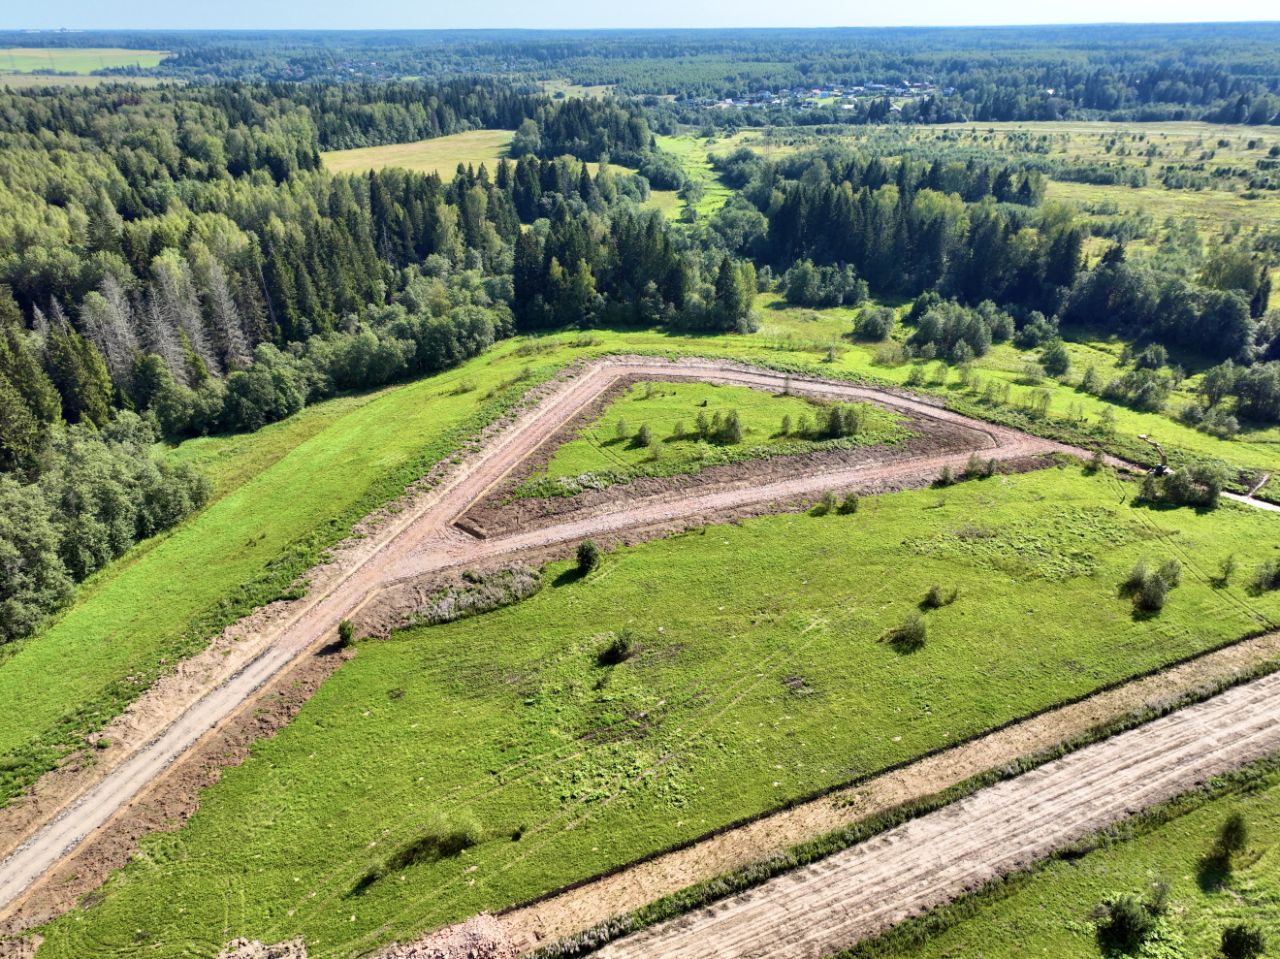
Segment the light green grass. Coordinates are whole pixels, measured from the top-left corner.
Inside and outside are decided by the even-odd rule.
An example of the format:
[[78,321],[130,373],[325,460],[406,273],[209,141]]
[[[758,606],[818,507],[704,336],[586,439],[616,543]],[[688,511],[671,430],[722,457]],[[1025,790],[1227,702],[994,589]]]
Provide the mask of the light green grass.
[[[726,149],[728,142],[702,139],[688,135],[675,136],[660,136],[656,138],[659,149],[676,157],[689,177],[703,187],[704,194],[694,207],[697,217],[704,218],[712,215],[727,203],[733,192],[731,188],[722,182],[712,168],[709,158],[711,153]],[[682,215],[688,204],[680,201]]]
[[[1132,437],[1146,432],[1170,447],[1219,460],[1245,470],[1280,466],[1280,427],[1245,430],[1235,439],[1225,441],[1178,423],[1172,414],[1192,400],[1197,377],[1193,376],[1171,398],[1164,413],[1144,412],[1113,404],[1076,388],[1086,368],[1092,364],[1103,382],[1123,371],[1118,362],[1120,342],[1068,342],[1073,367],[1062,382],[1049,377],[1037,382],[1028,382],[1025,375],[1027,364],[1038,359],[1038,350],[1021,351],[1010,344],[998,344],[989,354],[974,363],[974,372],[981,381],[993,380],[1010,384],[1012,405],[1026,402],[1034,390],[1048,390],[1051,395],[1050,420],[1097,425],[1109,409],[1117,434]],[[838,355],[833,367],[848,374],[861,374],[900,384],[905,382],[916,364],[886,365],[876,361],[881,345],[854,342],[849,337],[857,310],[848,308],[821,310],[788,307],[776,294],[760,296],[758,304],[763,323],[757,336],[778,353],[805,353],[815,358],[833,348]],[[927,386],[958,397],[965,396],[956,368],[947,368],[947,385],[940,387],[931,380],[941,368],[937,363],[925,364]],[[910,328],[899,328],[899,340],[910,334]]]
[[[876,445],[896,442],[909,434],[897,426],[898,419],[879,407],[861,403],[846,405],[858,415],[863,426],[856,435],[836,441],[817,441],[799,431],[817,428],[825,406],[798,397],[774,394],[742,387],[683,382],[646,382],[634,384],[572,439],[559,447],[544,468],[537,471],[518,491],[526,495],[571,494],[587,487],[599,488],[641,476],[666,476],[697,472],[704,468],[751,459],[808,452],[813,449]],[[732,412],[739,414],[743,435],[741,443],[723,444],[698,438],[696,423],[700,413],[710,425]],[[636,437],[641,427],[648,426],[656,443],[650,447],[643,446]],[[783,417],[789,420],[789,432],[784,435],[781,430]]]
[[[12,704],[0,729],[0,802],[6,802],[142,692],[157,675],[200,647],[225,624],[279,594],[366,511],[390,498],[451,448],[457,436],[479,422],[489,405],[480,399],[491,387],[514,380],[528,364],[541,374],[582,356],[633,351],[670,355],[698,354],[769,363],[823,374],[866,375],[901,384],[909,368],[877,366],[874,349],[839,339],[851,322],[852,311],[773,310],[765,297],[765,326],[758,334],[686,338],[661,332],[593,333],[587,341],[572,332],[512,342],[452,373],[363,396],[330,401],[256,434],[189,441],[170,454],[211,471],[218,495],[213,505],[170,534],[143,544],[84,585],[75,603],[59,620],[28,641],[6,647],[0,658],[0,700]],[[1150,432],[1174,449],[1183,448],[1239,465],[1280,471],[1274,433],[1225,442],[1183,427],[1166,417],[1113,407],[1120,435]],[[1054,396],[1049,423],[1067,422],[1077,401],[1093,419],[1111,405],[1050,383]],[[451,396],[454,385],[470,381],[476,390]],[[837,347],[836,363],[821,362],[831,344]],[[1015,402],[1028,387],[1014,386]],[[528,382],[509,387],[519,393]]]
[[[256,743],[251,757],[203,795],[200,810],[180,833],[147,838],[137,859],[107,883],[102,903],[74,911],[47,928],[42,957],[98,956],[210,954],[236,934],[272,942],[304,934],[314,957],[345,956],[590,876],[738,819],[963,739],[992,726],[1252,632],[1280,614],[1280,593],[1254,599],[1236,586],[1212,589],[1204,572],[1232,552],[1243,570],[1274,552],[1280,519],[1232,506],[1208,514],[1135,508],[1125,501],[1135,487],[1071,468],[866,499],[856,516],[777,516],[620,550],[584,581],[552,568],[549,587],[525,603],[482,617],[365,643],[277,737]],[[480,821],[485,839],[467,852],[394,870],[358,895],[351,892],[371,866],[441,819]],[[1142,556],[1179,558],[1188,566],[1162,615],[1136,620],[1116,585]],[[922,651],[900,655],[881,636],[907,616],[934,582],[960,588],[955,604],[927,614],[929,639]],[[598,651],[625,629],[639,645],[635,657],[611,668],[597,663]]]
[[[455,447],[461,435],[474,429],[575,352],[535,358],[526,378],[518,380],[529,360],[513,355],[514,343],[453,372],[397,388],[318,405],[289,420],[250,435],[190,441],[170,455],[209,471],[215,483],[215,502],[176,530],[141,545],[82,586],[75,604],[52,625],[30,639],[6,648],[0,664],[0,701],[6,703],[6,721],[0,725],[0,800],[7,801],[140,693],[172,663],[200,648],[219,628],[285,591],[293,578],[313,564],[323,549],[342,538],[362,515],[396,495]],[[456,393],[464,380],[475,388]]]
[[[971,908],[941,912],[955,923],[918,946],[889,945],[865,952],[887,959],[959,959],[965,957],[1004,959],[1050,956],[1054,959],[1094,959],[1101,955],[1091,914],[1104,899],[1120,894],[1148,895],[1155,881],[1170,884],[1170,907],[1156,938],[1141,955],[1177,959],[1219,956],[1222,928],[1245,921],[1262,927],[1270,943],[1269,956],[1280,943],[1280,774],[1272,773],[1248,788],[1203,803],[1156,828],[1141,830],[1136,837],[1110,844],[1075,861],[1056,861],[1030,877],[1016,881]],[[1250,843],[1224,882],[1202,881],[1204,858],[1212,848],[1221,823],[1234,811],[1244,816],[1250,828]]]
[[163,51],[110,48],[15,48],[0,48],[0,69],[16,73],[30,73],[36,71],[52,71],[60,73],[88,74],[98,70],[136,66],[145,69],[155,67],[170,54]]

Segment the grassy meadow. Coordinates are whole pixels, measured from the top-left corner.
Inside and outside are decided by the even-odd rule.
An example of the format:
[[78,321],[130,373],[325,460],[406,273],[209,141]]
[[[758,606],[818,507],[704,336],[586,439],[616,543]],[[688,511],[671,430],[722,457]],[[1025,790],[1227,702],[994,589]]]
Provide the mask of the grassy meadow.
[[110,48],[32,48],[12,47],[0,49],[0,70],[15,73],[30,73],[38,71],[48,71],[86,75],[98,70],[136,66],[145,69],[155,67],[170,54],[163,51]]
[[136,697],[171,663],[200,649],[222,627],[281,594],[364,514],[401,493],[405,486],[453,451],[461,437],[472,432],[563,362],[554,356],[532,365],[513,357],[511,343],[459,370],[404,386],[319,404],[254,434],[191,440],[169,454],[203,468],[215,484],[214,500],[203,511],[174,530],[142,544],[82,585],[73,605],[38,635],[4,647],[0,665],[0,701],[7,703],[10,719],[0,726],[0,801],[7,801]]
[[[867,499],[853,516],[784,515],[719,527],[617,551],[584,580],[555,565],[542,592],[522,604],[480,617],[367,642],[277,737],[257,743],[244,766],[227,770],[184,830],[146,838],[137,859],[107,882],[100,900],[47,926],[41,956],[116,956],[209,954],[237,934],[274,942],[304,934],[313,956],[340,956],[530,897],[813,792],[886,767],[1061,701],[1256,631],[1280,616],[1280,594],[1252,597],[1242,584],[1280,537],[1280,518],[1229,505],[1212,514],[1132,506],[1133,485],[1071,467]],[[1181,560],[1183,580],[1157,617],[1137,617],[1117,587],[1136,560]],[[927,642],[912,653],[885,640],[936,583],[959,592],[953,604],[926,612]],[[1223,589],[1209,584],[1219,558],[1237,556],[1237,580]],[[632,655],[610,664],[600,653],[625,635]]]
[[[1280,933],[1280,776],[1273,772],[1204,803],[1188,802],[1189,810],[1154,828],[1141,828],[1135,836],[1121,828],[1102,847],[1078,859],[1054,861],[1039,871],[960,908],[942,909],[937,917],[946,927],[919,944],[909,946],[901,936],[849,954],[887,959],[952,959],[981,956],[985,959],[1024,959],[1031,956],[1051,956],[1055,959],[1094,959],[1101,954],[1093,912],[1106,899],[1125,894],[1148,896],[1157,881],[1169,884],[1169,909],[1140,955],[1176,959],[1218,956],[1223,928],[1236,923],[1251,923],[1263,929],[1273,955]],[[1243,816],[1249,828],[1249,843],[1225,875],[1213,868],[1209,856],[1222,823],[1235,812]]]
[[[513,340],[449,373],[367,394],[328,401],[254,434],[190,440],[167,454],[209,471],[217,492],[210,506],[174,530],[141,545],[81,586],[75,603],[40,633],[0,651],[0,699],[10,704],[10,720],[0,727],[0,802],[7,802],[130,702],[177,659],[198,650],[226,624],[279,595],[362,515],[396,495],[412,480],[453,450],[459,440],[539,378],[582,356],[634,351],[664,355],[698,354],[748,360],[821,373],[905,383],[913,366],[878,363],[878,347],[848,341],[852,310],[796,310],[762,296],[763,327],[757,334],[690,338],[659,331],[568,333]],[[1226,442],[1183,426],[1164,414],[1131,412],[1051,380],[1023,385],[1024,355],[1003,346],[977,364],[977,376],[1011,383],[1009,407],[987,410],[950,370],[946,384],[937,381],[938,364],[931,364],[923,388],[965,403],[981,415],[1019,409],[1035,389],[1051,391],[1049,414],[1032,425],[1045,430],[1096,424],[1109,409],[1118,438],[1153,433],[1169,448],[1221,459],[1238,467],[1280,471],[1280,430],[1257,431]],[[1073,344],[1073,354],[1104,364],[1112,346]]]
[[[817,427],[825,406],[799,397],[768,393],[743,387],[684,382],[636,383],[574,437],[555,451],[549,462],[520,488],[526,493],[573,492],[587,485],[599,487],[641,476],[664,476],[697,472],[706,467],[756,458],[800,453],[833,446],[876,445],[895,442],[907,435],[893,415],[868,404],[847,404],[862,425],[856,434],[838,441],[819,441],[805,435]],[[741,442],[731,443],[699,436],[697,425],[699,415],[710,427],[731,413],[738,413],[742,429]],[[644,445],[637,436],[643,426],[652,432],[652,445]],[[789,430],[783,433],[784,418]]]
[[397,167],[423,173],[437,173],[444,180],[452,179],[459,164],[479,166],[483,162],[492,172],[501,158],[507,155],[513,132],[505,130],[474,130],[415,142],[326,152],[320,154],[325,167],[334,173],[360,173],[392,167]]

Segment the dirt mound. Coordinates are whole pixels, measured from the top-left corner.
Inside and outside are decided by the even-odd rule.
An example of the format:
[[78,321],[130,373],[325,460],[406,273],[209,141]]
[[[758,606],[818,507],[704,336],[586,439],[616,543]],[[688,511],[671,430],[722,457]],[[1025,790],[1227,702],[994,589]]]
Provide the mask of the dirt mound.
[[396,947],[381,954],[380,959],[513,959],[519,953],[502,923],[490,914],[482,913],[462,923],[439,930],[414,943]]

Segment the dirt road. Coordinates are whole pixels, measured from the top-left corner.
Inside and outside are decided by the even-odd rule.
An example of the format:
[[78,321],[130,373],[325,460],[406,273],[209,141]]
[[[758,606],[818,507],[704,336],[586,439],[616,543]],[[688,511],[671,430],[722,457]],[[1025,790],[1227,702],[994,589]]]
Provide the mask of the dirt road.
[[[450,568],[511,557],[584,538],[709,515],[743,505],[768,503],[845,487],[873,486],[888,479],[925,482],[946,465],[959,469],[972,451],[997,460],[1017,459],[1070,448],[1007,428],[969,419],[918,397],[836,381],[785,375],[726,361],[613,357],[593,361],[545,392],[542,399],[515,417],[477,452],[452,469],[436,487],[412,498],[405,508],[344,557],[319,587],[256,637],[255,651],[231,676],[218,676],[203,687],[195,685],[168,714],[172,721],[120,745],[115,761],[96,770],[56,803],[47,803],[22,824],[21,841],[0,865],[0,918],[10,914],[25,893],[60,860],[106,824],[201,741],[252,706],[260,689],[303,657],[331,641],[340,621],[351,617],[389,585]],[[623,487],[615,503],[586,515],[568,515],[555,525],[484,540],[464,534],[453,524],[469,507],[501,483],[570,420],[624,377],[701,380],[836,399],[869,401],[972,435],[972,444],[960,452],[904,458],[895,456],[758,485],[743,484],[688,493],[629,500]]]
[[1213,776],[1280,750],[1280,674],[1272,674],[1004,782],[803,869],[778,877],[749,892],[613,943],[596,954],[613,959],[710,959],[799,958],[829,955],[997,878],[1025,868],[1055,851],[1139,810],[1172,797]]
[[166,728],[121,755],[86,787],[56,808],[43,809],[24,839],[0,865],[0,918],[51,867],[114,816],[203,737],[237,714],[267,682],[301,657],[330,641],[337,627],[389,583],[435,571],[628,528],[646,526],[680,517],[697,516],[743,503],[767,502],[895,475],[930,477],[944,465],[962,466],[967,454],[876,463],[769,484],[636,502],[621,496],[613,509],[546,528],[492,540],[478,540],[459,531],[452,523],[472,504],[487,493],[577,413],[624,376],[696,379],[838,399],[863,400],[971,431],[974,450],[1000,460],[1065,448],[1026,434],[965,418],[916,397],[834,381],[788,376],[729,362],[687,359],[674,362],[642,357],[612,357],[592,362],[548,392],[541,401],[519,415],[475,455],[466,459],[440,483],[375,533],[342,570],[262,638],[261,651],[233,674],[193,699]]

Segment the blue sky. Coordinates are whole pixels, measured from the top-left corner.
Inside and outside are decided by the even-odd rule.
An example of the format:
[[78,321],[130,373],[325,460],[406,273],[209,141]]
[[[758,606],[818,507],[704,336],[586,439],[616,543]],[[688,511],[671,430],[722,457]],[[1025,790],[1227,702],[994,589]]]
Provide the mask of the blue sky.
[[450,0],[375,0],[365,3],[342,0],[42,0],[36,4],[9,0],[0,14],[0,28],[369,28],[568,28],[770,26],[850,26],[1198,21],[1228,18],[1235,21],[1276,19],[1280,12],[1278,0],[1240,0],[1224,5],[1210,5],[1201,0],[1074,0],[1068,3],[1029,3],[1024,0],[921,0],[910,2],[815,0],[787,3],[776,0],[645,0],[641,3],[570,0],[483,0],[471,4]]

